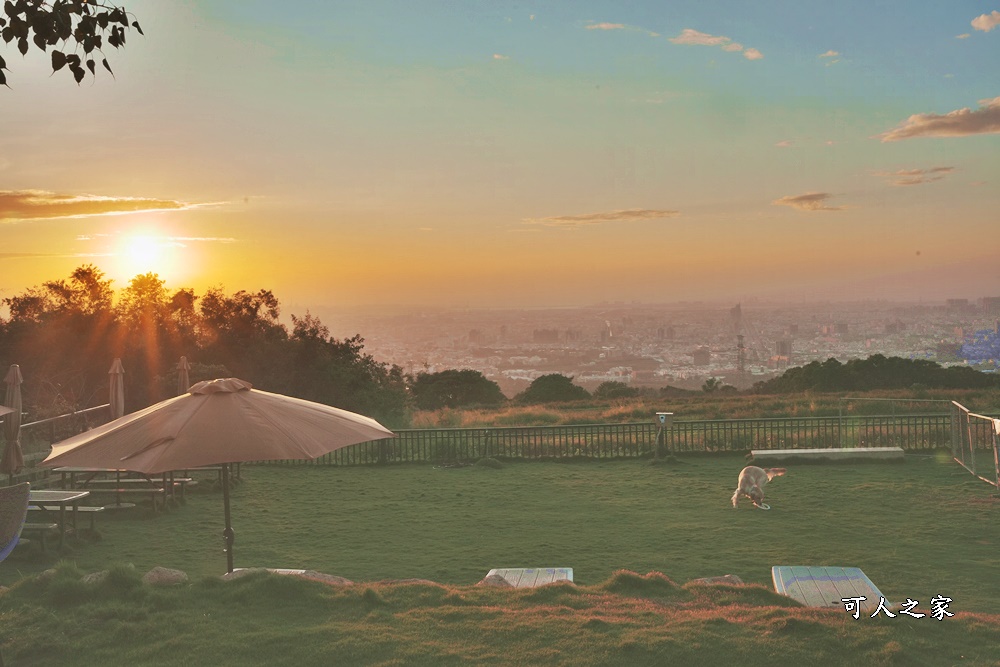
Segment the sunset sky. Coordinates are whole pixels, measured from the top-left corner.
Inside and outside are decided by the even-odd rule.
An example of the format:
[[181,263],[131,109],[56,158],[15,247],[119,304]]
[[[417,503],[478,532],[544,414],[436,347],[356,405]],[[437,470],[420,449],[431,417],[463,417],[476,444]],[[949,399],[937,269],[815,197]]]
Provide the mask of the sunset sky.
[[157,272],[171,288],[269,289],[297,311],[359,305],[554,306],[613,301],[888,298],[930,300],[1000,296],[1000,1],[872,0],[821,1],[393,1],[132,0],[129,4],[146,36],[130,31],[126,49],[105,51],[116,78],[101,69],[78,87],[66,70],[51,76],[48,55],[0,43],[10,88],[0,88],[0,299],[93,262],[122,288],[136,273]]

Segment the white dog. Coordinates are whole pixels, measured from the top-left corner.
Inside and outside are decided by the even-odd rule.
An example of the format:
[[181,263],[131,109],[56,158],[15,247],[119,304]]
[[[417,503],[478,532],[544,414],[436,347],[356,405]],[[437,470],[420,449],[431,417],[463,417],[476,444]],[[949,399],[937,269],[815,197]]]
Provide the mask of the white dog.
[[732,506],[737,509],[741,495],[749,498],[755,506],[759,507],[763,504],[764,494],[763,487],[772,479],[777,476],[782,476],[786,474],[786,468],[771,468],[765,469],[754,466],[747,466],[741,472],[738,479],[738,485],[732,497]]

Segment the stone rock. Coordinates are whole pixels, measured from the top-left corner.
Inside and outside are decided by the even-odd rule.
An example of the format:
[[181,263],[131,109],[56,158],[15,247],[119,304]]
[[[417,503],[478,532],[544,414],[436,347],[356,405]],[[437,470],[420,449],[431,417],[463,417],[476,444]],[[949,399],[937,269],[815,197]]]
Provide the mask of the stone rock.
[[500,575],[495,574],[493,575],[488,575],[476,584],[478,586],[491,586],[505,588],[513,588],[513,584],[512,584]]
[[737,585],[745,583],[738,575],[727,574],[727,575],[711,577],[701,578],[693,580],[689,583],[695,583],[716,584],[721,583]]
[[342,577],[308,570],[296,576],[332,585],[342,585],[346,586],[353,585],[354,582]]
[[142,578],[143,583],[156,586],[166,586],[187,583],[188,576],[184,571],[156,566],[145,574]]
[[57,572],[54,568],[50,568],[45,570],[38,575],[37,576],[39,582],[46,582],[50,581],[55,577]]
[[83,576],[82,582],[86,584],[99,584],[104,582],[109,577],[109,570],[107,570],[89,573]]

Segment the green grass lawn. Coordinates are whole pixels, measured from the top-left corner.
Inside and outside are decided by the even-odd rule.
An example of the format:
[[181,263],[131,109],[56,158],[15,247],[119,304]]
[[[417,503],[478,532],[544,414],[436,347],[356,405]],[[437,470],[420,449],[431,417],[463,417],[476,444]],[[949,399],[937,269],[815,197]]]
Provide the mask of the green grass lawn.
[[[334,664],[322,656],[347,656],[339,664],[662,664],[669,659],[692,665],[740,658],[744,664],[844,664],[849,661],[895,664],[994,663],[985,647],[1000,642],[997,606],[1000,502],[988,487],[945,458],[911,456],[904,464],[798,465],[768,486],[769,512],[728,504],[744,459],[734,456],[684,458],[675,465],[644,462],[514,463],[501,468],[406,466],[382,468],[244,467],[244,481],[233,492],[236,567],[301,568],[341,576],[366,585],[343,588],[273,576],[222,584],[222,496],[204,485],[184,505],[154,517],[147,511],[98,518],[99,535],[70,541],[56,579],[41,582],[33,576],[56,564],[59,554],[42,555],[34,545],[16,551],[0,567],[0,584],[14,587],[0,598],[0,641],[19,664],[120,664],[109,657],[124,633],[132,633],[131,664]],[[859,566],[891,600],[917,599],[923,612],[936,594],[950,597],[954,619],[853,619],[844,611],[803,610],[771,593],[770,567],[777,564]],[[573,567],[577,585],[514,592],[471,588],[492,567]],[[117,581],[88,589],[73,577],[116,564],[135,564],[135,578],[156,565],[187,571],[194,583],[179,590],[147,590],[123,567]],[[691,579],[732,573],[758,588],[682,586]],[[432,580],[436,584],[386,585],[371,582],[413,578]],[[63,629],[53,648],[43,638],[53,624]],[[108,628],[106,634],[87,632],[86,623]],[[251,646],[271,657],[255,663]]]

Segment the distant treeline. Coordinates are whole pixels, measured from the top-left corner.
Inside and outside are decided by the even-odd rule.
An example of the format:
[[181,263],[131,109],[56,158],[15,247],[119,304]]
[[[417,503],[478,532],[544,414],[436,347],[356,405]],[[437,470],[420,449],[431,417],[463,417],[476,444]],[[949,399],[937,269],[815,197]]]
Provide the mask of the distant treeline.
[[864,359],[850,360],[843,364],[832,357],[823,362],[815,361],[803,366],[788,369],[779,377],[756,383],[752,389],[754,393],[780,394],[806,391],[827,392],[885,390],[921,388],[942,389],[983,389],[1000,387],[1000,375],[980,372],[970,367],[958,366],[945,368],[934,362],[920,359],[914,360],[876,354]]
[[406,424],[408,395],[402,369],[379,362],[364,352],[364,340],[359,336],[339,340],[331,337],[328,328],[312,315],[291,316],[291,329],[279,321],[280,301],[268,290],[227,294],[219,287],[197,296],[191,289],[169,290],[156,274],[138,275],[116,293],[101,271],[90,265],[77,268],[68,279],[50,281],[3,300],[10,314],[7,319],[0,318],[0,365],[19,364],[24,380],[22,391],[29,419],[38,419],[108,402],[109,370],[114,358],[120,358],[125,369],[126,409],[130,412],[177,394],[177,365],[182,354],[191,362],[190,382],[221,377],[239,377],[264,390],[287,394],[366,414],[391,427]]

